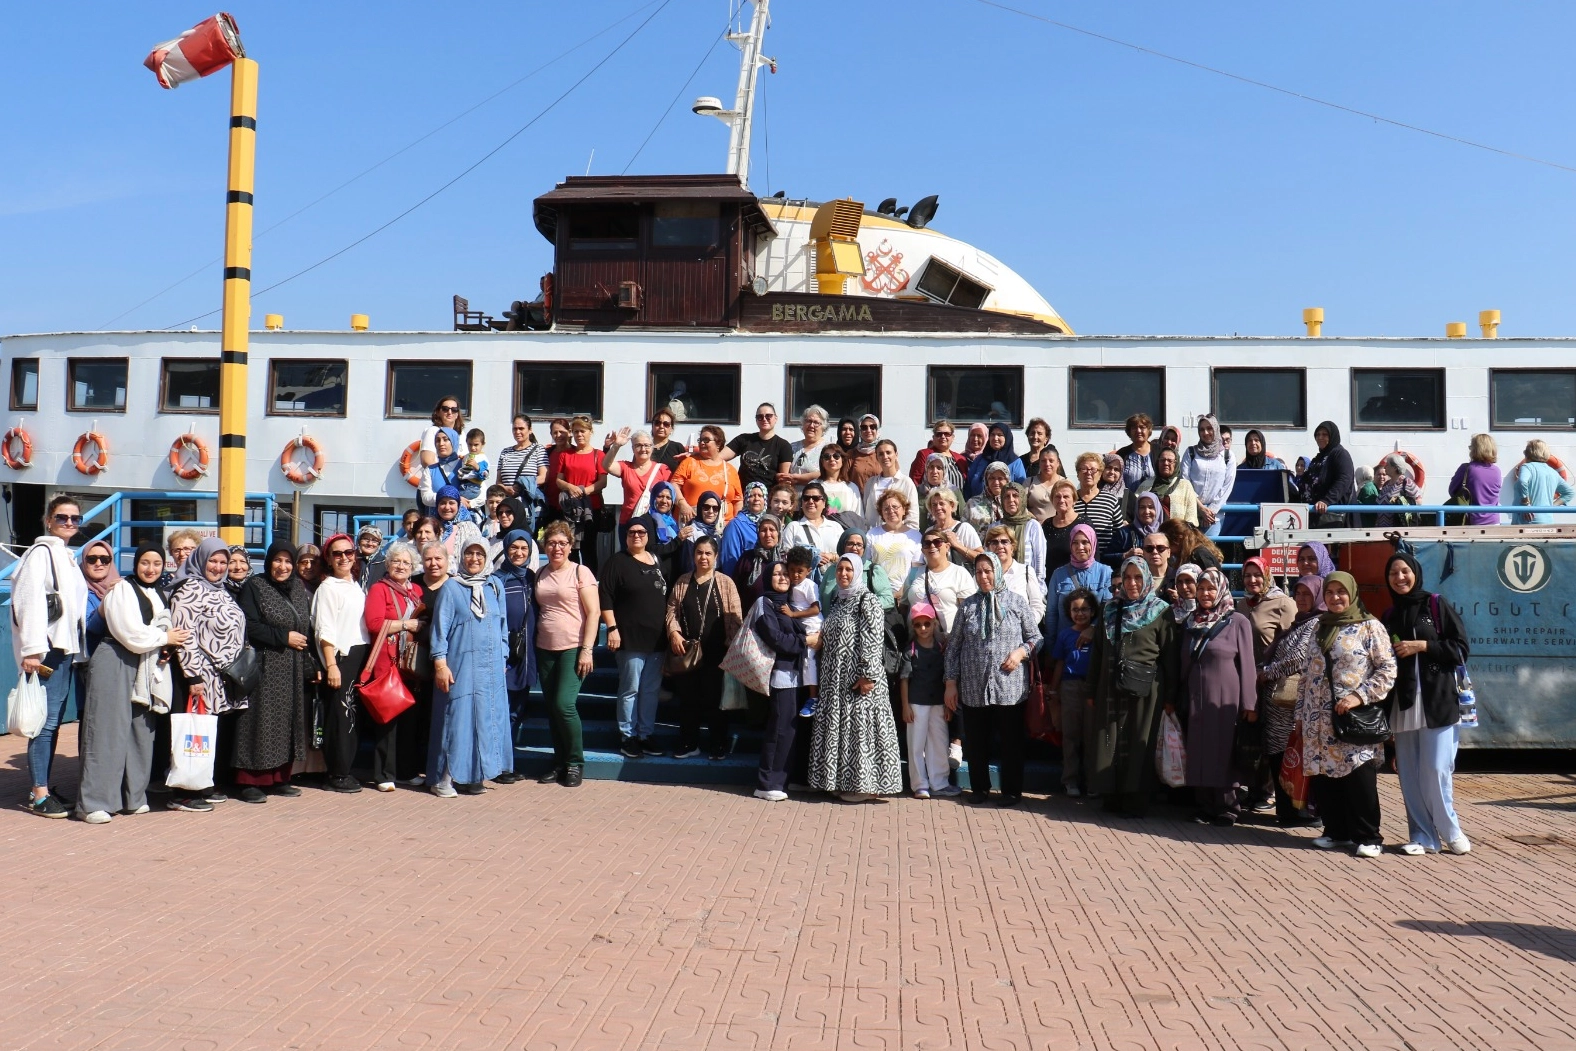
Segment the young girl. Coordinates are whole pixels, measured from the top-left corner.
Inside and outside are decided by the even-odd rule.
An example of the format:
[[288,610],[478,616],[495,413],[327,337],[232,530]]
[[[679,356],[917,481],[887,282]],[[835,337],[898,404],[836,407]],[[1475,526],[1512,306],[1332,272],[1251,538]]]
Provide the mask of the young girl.
[[1086,712],[1091,701],[1091,685],[1087,679],[1090,671],[1091,637],[1089,631],[1098,613],[1099,604],[1093,593],[1086,589],[1078,589],[1066,596],[1062,607],[1069,625],[1059,632],[1052,646],[1051,656],[1055,663],[1049,685],[1051,694],[1060,698],[1064,790],[1069,797],[1077,797],[1082,793],[1079,785],[1084,763],[1093,756],[1093,749],[1085,741]]
[[911,643],[901,675],[901,717],[907,728],[911,788],[915,798],[950,797],[961,794],[961,789],[949,783],[948,739],[947,724],[951,714],[943,704],[945,670],[944,651],[936,631],[936,610],[928,602],[915,603],[909,613]]

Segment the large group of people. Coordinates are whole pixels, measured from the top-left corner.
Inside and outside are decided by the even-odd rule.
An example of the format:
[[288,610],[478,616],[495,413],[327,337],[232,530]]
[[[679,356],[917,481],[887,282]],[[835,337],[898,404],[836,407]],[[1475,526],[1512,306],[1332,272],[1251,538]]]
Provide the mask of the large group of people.
[[[421,787],[444,799],[516,782],[514,737],[531,704],[541,706],[554,756],[539,782],[581,786],[586,758],[577,700],[602,632],[618,666],[617,724],[622,755],[722,760],[734,747],[733,721],[750,713],[765,726],[755,796],[781,802],[792,786],[865,803],[908,791],[920,799],[963,795],[957,771],[966,767],[969,802],[1013,806],[1023,799],[1026,705],[1043,706],[1061,753],[1064,791],[1138,817],[1162,794],[1154,761],[1164,718],[1175,718],[1187,747],[1183,791],[1198,821],[1229,825],[1258,810],[1289,826],[1323,826],[1315,845],[1373,855],[1380,842],[1375,772],[1385,745],[1342,732],[1352,708],[1380,705],[1388,716],[1411,834],[1403,853],[1470,850],[1451,803],[1456,734],[1455,671],[1469,656],[1460,618],[1425,587],[1417,561],[1398,552],[1385,573],[1392,604],[1383,624],[1363,609],[1356,582],[1317,544],[1306,545],[1285,591],[1258,558],[1243,564],[1238,599],[1217,540],[1240,471],[1290,470],[1252,429],[1239,452],[1213,416],[1199,417],[1195,443],[1139,414],[1127,420],[1127,446],[1063,459],[1044,420],[1030,420],[1023,454],[1006,424],[972,424],[960,452],[946,420],[908,462],[873,414],[834,423],[819,406],[802,413],[800,442],[778,435],[776,407],[759,405],[755,429],[729,439],[719,426],[703,426],[692,449],[673,441],[674,416],[661,408],[647,430],[616,429],[596,448],[590,418],[552,419],[544,446],[527,416],[512,420],[513,444],[491,458],[481,429],[466,430],[457,398],[441,398],[423,435],[418,500],[392,538],[373,527],[297,547],[275,542],[255,567],[245,550],[183,529],[136,550],[124,579],[105,541],[72,553],[81,509],[58,496],[12,579],[17,664],[44,677],[48,717],[28,748],[32,813],[99,823],[148,810],[150,792],[183,812],[298,794],[302,774],[339,793]],[[1421,499],[1405,456],[1356,469],[1333,422],[1316,428],[1317,454],[1291,471],[1298,490],[1326,523],[1342,522],[1341,505],[1405,506]],[[168,788],[169,712],[218,715],[215,786]],[[1450,487],[1461,503],[1494,505],[1501,493],[1493,439],[1478,434]],[[80,697],[82,779],[73,802],[51,786],[58,722],[72,693]],[[1516,471],[1517,498],[1531,507],[1576,496],[1536,441]],[[365,702],[372,682],[402,688],[410,703],[387,719]],[[660,740],[656,713],[665,690],[678,707],[677,740]],[[1307,798],[1295,798],[1278,772],[1289,764],[1309,777]],[[760,666],[754,690],[726,669],[735,660]],[[371,744],[370,779],[355,776],[362,742]],[[248,690],[238,667],[261,666]],[[1375,510],[1385,525],[1407,512]]]

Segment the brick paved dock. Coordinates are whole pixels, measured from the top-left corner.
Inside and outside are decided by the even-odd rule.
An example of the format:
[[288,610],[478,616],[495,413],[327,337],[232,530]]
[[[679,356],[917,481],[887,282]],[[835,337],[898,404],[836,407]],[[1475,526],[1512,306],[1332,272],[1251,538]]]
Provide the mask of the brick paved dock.
[[[1361,860],[1309,850],[1305,833],[1192,826],[1180,812],[1142,822],[1109,819],[1088,804],[1053,797],[1011,812],[908,799],[861,806],[814,800],[764,805],[738,789],[595,782],[575,791],[529,783],[446,801],[415,791],[346,797],[315,790],[255,807],[232,801],[205,815],[158,812],[96,828],[0,808],[0,1049],[219,1051],[302,1049],[626,1049],[1401,1048],[1570,1049],[1576,1037],[1576,778],[1463,775],[1457,785],[1473,855]],[[17,738],[0,737],[0,792],[9,802],[24,791]],[[1394,777],[1381,777],[1388,840],[1405,832]],[[60,785],[75,790],[75,728],[63,734]]]

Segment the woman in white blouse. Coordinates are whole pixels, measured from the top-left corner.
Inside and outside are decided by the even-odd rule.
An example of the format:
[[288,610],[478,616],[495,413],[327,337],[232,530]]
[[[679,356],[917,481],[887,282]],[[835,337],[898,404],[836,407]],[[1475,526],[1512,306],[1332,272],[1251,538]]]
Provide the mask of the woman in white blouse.
[[336,534],[324,544],[325,576],[314,594],[311,607],[313,627],[329,691],[323,706],[324,757],[329,774],[327,786],[332,792],[353,793],[362,789],[351,773],[359,742],[356,724],[356,700],[351,688],[361,673],[368,654],[370,640],[364,624],[365,595],[351,576],[356,547],[350,535]]
[[922,543],[924,564],[911,571],[903,587],[900,601],[905,609],[921,601],[929,603],[937,612],[938,626],[943,635],[950,632],[960,603],[978,590],[974,575],[965,568],[954,563],[950,557],[951,539],[944,530],[933,528],[924,535]]
[[1199,523],[1207,536],[1219,536],[1221,529],[1220,515],[1234,485],[1236,469],[1230,452],[1221,441],[1218,423],[1213,415],[1203,415],[1197,422],[1199,442],[1184,451],[1178,472],[1191,484],[1197,495]]

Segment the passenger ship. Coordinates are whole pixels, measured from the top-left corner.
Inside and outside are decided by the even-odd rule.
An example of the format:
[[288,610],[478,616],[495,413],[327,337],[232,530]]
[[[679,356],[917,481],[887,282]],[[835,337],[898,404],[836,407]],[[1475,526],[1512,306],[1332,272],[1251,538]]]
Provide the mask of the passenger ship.
[[[1259,427],[1284,461],[1314,453],[1313,426],[1333,419],[1359,464],[1401,448],[1427,466],[1426,497],[1438,501],[1473,432],[1493,432],[1512,462],[1526,437],[1576,428],[1576,371],[1570,368],[1571,339],[1496,339],[1497,312],[1484,312],[1480,339],[1455,324],[1444,338],[1322,338],[1312,312],[1307,336],[1158,337],[1080,334],[1009,264],[935,229],[936,197],[902,208],[890,198],[872,209],[852,197],[824,201],[760,198],[747,189],[749,129],[768,3],[757,0],[750,28],[732,37],[744,53],[735,107],[702,98],[694,107],[731,123],[728,171],[717,175],[570,177],[534,201],[534,225],[555,251],[538,299],[486,314],[455,295],[452,331],[378,331],[358,314],[347,331],[290,331],[272,314],[251,338],[246,490],[273,493],[298,516],[278,528],[302,541],[346,527],[352,515],[402,511],[416,496],[399,462],[440,396],[454,395],[489,436],[492,458],[508,440],[511,413],[543,418],[588,413],[603,431],[648,420],[659,405],[677,409],[682,440],[703,422],[748,429],[757,403],[774,402],[786,424],[814,403],[838,418],[873,411],[907,456],[926,442],[931,421],[1048,420],[1063,457],[1124,444],[1123,420],[1137,411],[1190,432],[1197,415],[1210,411],[1237,431]],[[196,470],[201,450],[218,448],[219,333],[144,331],[31,333],[0,339],[9,388],[8,438],[1,472],[12,542],[30,540],[49,495],[68,490],[90,505],[111,492],[126,493],[135,519],[214,518],[215,474]],[[319,471],[301,468],[302,438],[322,450]]]

